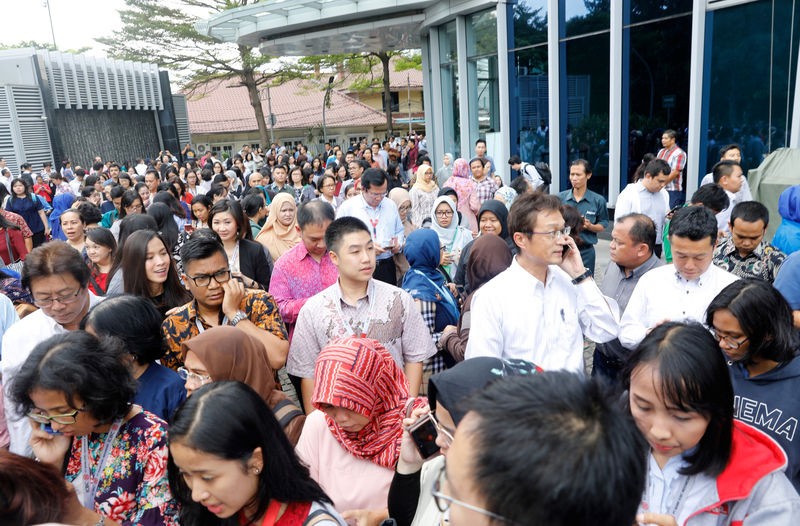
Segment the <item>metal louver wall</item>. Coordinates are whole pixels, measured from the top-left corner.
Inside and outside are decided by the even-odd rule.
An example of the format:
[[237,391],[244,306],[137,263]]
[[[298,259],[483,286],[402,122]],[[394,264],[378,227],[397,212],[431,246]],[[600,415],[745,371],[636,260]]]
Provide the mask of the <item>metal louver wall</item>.
[[53,107],[60,109],[151,110],[164,110],[161,95],[161,86],[157,66],[153,64],[100,58],[51,51],[39,50],[37,54],[43,67],[45,80],[49,84]]
[[181,149],[188,143],[191,143],[191,138],[186,99],[185,95],[172,94],[172,97],[177,131],[178,139]]
[[33,170],[40,171],[45,161],[53,162],[52,151],[43,101],[38,87],[32,86],[8,85],[0,87],[0,156],[6,159],[7,165],[13,174],[19,174],[19,165],[24,162],[31,163]]

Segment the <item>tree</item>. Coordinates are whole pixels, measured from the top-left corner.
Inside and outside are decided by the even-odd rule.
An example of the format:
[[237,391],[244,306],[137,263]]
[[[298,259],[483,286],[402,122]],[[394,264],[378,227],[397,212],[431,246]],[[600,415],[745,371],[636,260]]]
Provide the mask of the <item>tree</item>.
[[265,67],[274,57],[264,56],[251,48],[231,43],[223,43],[199,33],[194,29],[194,23],[217,13],[253,3],[257,0],[126,0],[126,8],[119,11],[122,25],[113,35],[96,40],[107,47],[109,56],[120,59],[154,63],[160,67],[173,70],[189,94],[193,94],[212,81],[235,80],[237,86],[243,86],[247,89],[258,127],[261,144],[269,144],[267,127],[262,107],[259,86],[280,76],[282,72],[265,73]]
[[[42,50],[55,51],[59,49],[51,43],[44,43],[33,40],[28,41],[21,41],[15,44],[8,45],[4,44],[0,44],[0,50],[27,48],[32,48],[36,50]],[[89,46],[85,46],[76,50],[68,49],[62,51],[66,53],[80,54],[93,49]]]

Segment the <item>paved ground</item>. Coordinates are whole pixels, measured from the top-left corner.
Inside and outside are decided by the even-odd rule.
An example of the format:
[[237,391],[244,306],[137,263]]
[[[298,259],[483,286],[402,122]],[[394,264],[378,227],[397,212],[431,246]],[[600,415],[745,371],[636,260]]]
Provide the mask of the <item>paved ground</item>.
[[[605,232],[600,234],[598,242],[595,246],[596,253],[595,280],[600,286],[606,269],[610,261],[609,250],[609,235]],[[594,343],[585,339],[584,351],[584,355],[587,374],[591,372],[593,360]]]

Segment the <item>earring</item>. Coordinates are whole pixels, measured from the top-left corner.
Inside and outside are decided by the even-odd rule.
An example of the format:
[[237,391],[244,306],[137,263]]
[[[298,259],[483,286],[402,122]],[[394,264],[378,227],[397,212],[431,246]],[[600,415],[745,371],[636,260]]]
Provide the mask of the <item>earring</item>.
[[257,476],[260,472],[260,468],[255,468],[254,471],[254,472]]

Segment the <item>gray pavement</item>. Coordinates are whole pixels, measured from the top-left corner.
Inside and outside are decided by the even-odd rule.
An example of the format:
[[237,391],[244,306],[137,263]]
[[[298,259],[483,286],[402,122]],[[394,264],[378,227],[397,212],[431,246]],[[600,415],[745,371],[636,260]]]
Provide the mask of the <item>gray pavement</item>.
[[[595,280],[600,287],[604,274],[610,260],[609,250],[610,240],[610,235],[605,232],[599,235],[598,243],[595,246],[596,255],[595,272]],[[595,343],[585,338],[584,352],[585,364],[587,374],[591,373]]]

